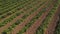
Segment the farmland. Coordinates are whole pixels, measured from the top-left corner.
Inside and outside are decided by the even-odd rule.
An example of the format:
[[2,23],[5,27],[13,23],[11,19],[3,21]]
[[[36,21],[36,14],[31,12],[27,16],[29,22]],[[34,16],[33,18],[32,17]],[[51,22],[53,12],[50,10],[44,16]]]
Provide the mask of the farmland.
[[0,34],[60,34],[60,0],[0,0]]

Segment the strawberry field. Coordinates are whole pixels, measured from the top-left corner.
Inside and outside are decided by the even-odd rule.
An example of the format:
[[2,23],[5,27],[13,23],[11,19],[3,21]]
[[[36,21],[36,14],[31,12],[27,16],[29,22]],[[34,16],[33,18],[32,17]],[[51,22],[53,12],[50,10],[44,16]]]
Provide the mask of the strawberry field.
[[0,34],[60,34],[60,0],[0,0]]

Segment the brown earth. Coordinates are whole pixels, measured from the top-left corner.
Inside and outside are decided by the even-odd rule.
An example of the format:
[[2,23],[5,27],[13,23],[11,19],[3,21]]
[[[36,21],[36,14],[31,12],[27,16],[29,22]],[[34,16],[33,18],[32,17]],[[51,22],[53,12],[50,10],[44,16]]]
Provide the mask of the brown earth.
[[59,19],[58,17],[54,16],[54,17],[50,23],[48,24],[48,28],[46,30],[44,34],[53,34],[54,30],[55,30],[56,24]]
[[[31,2],[29,2],[25,4],[25,7],[20,9],[20,11],[23,11],[24,8],[28,6],[28,4],[32,3],[31,4],[33,3]],[[13,14],[1,20],[0,21],[1,22],[2,22],[8,18],[11,18],[9,17],[13,15]],[[15,13],[14,12],[14,14],[15,14]]]
[[[6,24],[6,25],[1,28],[0,29],[0,34],[2,32],[9,27],[18,20],[20,20],[18,19],[24,16],[24,14],[21,14],[21,15],[17,17],[13,20],[11,20],[13,21]],[[24,12],[26,13],[31,12],[29,11],[33,10],[33,8],[31,8],[26,11]],[[21,9],[21,11],[23,10],[25,9]],[[28,6],[27,4],[26,7]],[[35,6],[37,6],[36,4]],[[39,2],[38,1],[38,3],[39,3]],[[41,3],[40,2],[40,4],[41,4]]]
[[[39,10],[32,15],[30,15],[26,20],[17,26],[12,32],[12,34],[14,34],[16,33],[20,30],[26,25],[26,23],[28,23],[32,19],[32,17],[34,17],[36,15],[37,15]],[[16,22],[18,19],[21,18],[23,15],[22,13],[21,15],[16,17],[14,20],[12,20],[12,22],[10,22],[1,28],[0,28],[0,32],[2,32],[3,30],[7,29],[9,26],[12,25],[12,23]],[[47,16],[44,16],[44,18],[43,18],[43,16],[40,17],[39,20],[36,21],[35,24],[33,24],[31,27],[32,27],[31,30],[32,31],[32,28],[35,28],[35,29],[33,29],[33,31],[35,31],[37,27],[36,25],[40,26],[37,24],[37,22],[39,23],[40,21],[39,20],[41,20],[41,22],[42,22],[43,19]],[[44,6],[41,7],[40,10],[45,7]],[[46,13],[47,14],[47,12]],[[32,8],[31,9],[32,9]],[[40,19],[41,18],[41,19]],[[42,18],[43,18],[43,19]],[[30,20],[29,20],[30,19]],[[42,20],[41,19],[42,19]],[[40,24],[41,24],[41,23]],[[50,24],[51,25],[51,24]],[[36,27],[35,27],[36,26]],[[29,29],[28,29],[29,30]],[[30,33],[30,32],[29,33]]]
[[45,32],[44,34],[54,34],[55,28],[57,24],[56,24],[59,19],[58,14],[59,14],[59,10],[58,12],[59,8],[58,6],[58,8],[56,11],[56,12],[51,21],[48,25],[48,27]]
[[[4,26],[0,28],[0,33],[4,30],[6,29],[14,23],[20,18],[23,17],[24,14],[20,14],[22,15],[18,16],[12,20],[12,21],[8,23]],[[28,10],[31,10],[29,12],[34,8],[31,8],[26,11],[24,12],[27,13],[28,13]],[[22,8],[21,11],[25,9],[23,8]],[[26,7],[28,6],[27,4]]]
[[12,34],[16,34],[18,32],[29,22],[30,22],[31,19],[40,12],[42,8],[44,8],[48,1],[47,0],[46,4],[45,4],[42,6],[35,12],[29,16],[28,17],[25,21],[18,25],[17,24],[17,28],[16,26],[15,28],[12,32]]
[[59,3],[58,14],[60,14],[60,5]]
[[48,12],[43,13],[39,19],[29,28],[28,29],[24,34],[35,34],[35,33],[37,29],[40,25],[41,23],[42,25],[42,21],[45,19],[49,12],[52,8],[54,6],[50,5],[52,6],[48,7],[46,11]]
[[0,33],[4,31],[3,30],[7,29],[7,28],[15,22],[24,15],[22,13],[21,15],[16,17],[15,19],[8,23],[4,26],[0,28]]

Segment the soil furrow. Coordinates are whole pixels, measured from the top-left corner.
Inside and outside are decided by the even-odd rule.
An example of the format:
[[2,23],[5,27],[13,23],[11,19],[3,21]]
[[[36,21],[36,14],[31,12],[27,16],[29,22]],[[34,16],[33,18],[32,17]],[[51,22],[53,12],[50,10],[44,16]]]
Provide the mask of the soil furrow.
[[57,15],[57,18],[55,15],[54,18],[52,20],[50,24],[48,24],[48,28],[47,29],[44,33],[45,34],[53,34],[54,30],[55,30],[56,24],[59,19]]
[[[11,21],[13,22],[8,23],[4,26],[1,28],[0,29],[1,32],[6,29],[18,20],[19,20],[19,17],[20,19],[24,14],[21,15],[17,17],[13,20]],[[26,11],[24,12],[27,13],[28,13],[29,10],[29,13],[32,9],[33,11],[33,8],[31,8]],[[39,4],[36,5],[34,6],[36,6]],[[38,3],[40,4],[42,3]],[[20,17],[20,16],[21,16],[21,17]]]
[[55,14],[54,14],[52,19],[50,23],[49,21],[48,27],[44,33],[45,34],[53,34],[53,33],[55,30],[55,28],[57,24],[56,24],[59,19],[59,16],[58,18],[59,10],[58,12],[59,8],[58,6],[58,9],[57,9]]
[[0,33],[4,31],[3,30],[7,29],[7,28],[15,22],[24,15],[22,13],[21,15],[16,17],[15,19],[8,23],[4,26],[0,28]]
[[40,12],[42,8],[44,8],[48,1],[42,6],[35,12],[29,16],[28,17],[27,19],[16,27],[15,28],[12,32],[12,34],[16,34],[18,32],[29,22],[30,22],[31,19]]
[[[23,11],[24,11],[25,6],[26,8],[28,5],[29,4],[33,2],[29,2],[27,3],[26,3],[24,8],[22,8],[18,10]],[[11,18],[9,17],[13,15],[13,14],[7,17],[2,20],[0,20],[2,23],[5,19],[9,18]],[[15,14],[15,13],[14,12],[14,14]]]
[[42,25],[42,22],[46,17],[48,14],[50,10],[50,8],[51,10],[53,6],[52,5],[48,8],[47,8],[46,12],[42,14],[40,18],[28,29],[24,34],[35,34],[35,32],[40,25],[41,23]]

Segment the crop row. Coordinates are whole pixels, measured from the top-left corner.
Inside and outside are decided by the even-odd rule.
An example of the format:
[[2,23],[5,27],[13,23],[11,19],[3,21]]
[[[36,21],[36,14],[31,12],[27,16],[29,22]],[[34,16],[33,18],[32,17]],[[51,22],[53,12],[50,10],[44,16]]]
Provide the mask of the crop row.
[[26,14],[19,20],[18,20],[13,24],[6,30],[2,33],[6,32],[4,33],[9,33],[12,29],[22,22],[23,22],[23,20],[27,18],[32,12],[28,14]]
[[46,27],[47,28],[49,23],[52,19],[52,15],[54,15],[56,8],[57,10],[57,6],[56,3],[49,13],[46,18],[43,22],[41,26],[37,29],[36,34],[45,34],[43,33],[45,29],[46,31]]
[[[6,7],[5,10],[3,10],[0,14],[7,13],[5,12],[13,11],[11,10],[18,7],[21,8],[19,6],[25,5],[26,2],[28,3],[29,2],[31,2],[29,1],[27,2],[27,1],[23,1],[25,2],[18,3],[16,6],[16,4],[13,6],[11,6],[10,5]],[[12,5],[13,5],[13,4],[12,3]],[[10,6],[10,9],[9,7]],[[7,8],[9,9],[6,9]]]
[[17,13],[13,15],[9,18],[0,23],[0,27],[4,26],[6,24],[11,21],[22,13],[25,13],[21,11],[22,12],[17,12]]
[[[27,29],[42,15],[42,13],[44,13],[45,9],[42,9],[43,10],[38,13],[33,19],[31,19],[29,23],[25,25],[25,27],[23,27],[23,29],[19,31],[19,33],[16,34],[23,34],[24,32],[26,32]],[[44,10],[44,11],[43,11]]]
[[28,16],[34,12],[36,12],[34,11],[38,9],[37,8],[33,8],[35,9],[33,10],[27,14],[26,14],[19,20],[18,20],[6,30],[3,32],[8,31],[9,34],[9,30],[11,30],[15,27],[17,26],[15,25],[21,24],[19,23],[24,22],[22,21],[28,17]]
[[[59,15],[59,22],[58,20],[57,25],[55,29],[54,34],[60,34],[60,13]],[[59,5],[60,4],[60,0],[58,0]]]
[[10,4],[7,6],[3,5],[6,7],[2,7],[0,8],[1,10],[0,9],[1,12],[6,10],[11,7],[17,6],[17,3],[19,2],[14,2],[16,3],[11,3],[11,6]]
[[55,31],[54,34],[60,34],[60,22],[58,20],[57,24],[58,23]]
[[[21,9],[24,8],[25,5],[28,6],[29,3],[27,3],[27,5],[26,5],[26,3],[23,5],[18,6],[17,8],[15,8],[11,11],[5,14],[0,16],[1,19],[2,19],[16,12],[19,12],[17,10],[20,10],[20,8],[21,8]],[[21,7],[23,7],[21,8]],[[20,7],[20,8],[19,8]]]
[[[2,8],[6,8],[5,7],[13,5],[17,3],[26,2],[23,0],[6,0],[1,3],[5,3],[4,4]],[[28,2],[30,0],[25,0]]]
[[3,7],[16,3],[14,2],[19,2],[16,0],[13,1],[9,0],[11,1],[7,0],[2,0],[4,1],[0,1],[1,8],[5,8]]
[[[24,8],[23,6],[25,5],[20,6]],[[28,6],[27,4],[26,6]],[[28,7],[28,9],[29,9],[29,8]],[[18,10],[19,10],[19,9],[18,8]],[[15,12],[16,12],[16,11],[15,10]]]
[[25,31],[26,33],[26,31],[37,19],[41,16],[44,11],[41,11],[32,19],[31,20],[27,25],[26,23],[25,27],[20,31],[18,31],[20,32],[16,34],[23,34]]
[[[3,23],[5,23],[5,21],[10,19],[13,15],[12,16],[4,21],[0,24],[2,27]],[[8,23],[7,21],[6,23]],[[15,12],[15,14],[16,14],[16,13]],[[9,22],[10,22],[10,21],[9,20]]]
[[14,3],[16,5],[17,4],[25,2],[28,2],[30,0],[26,1],[23,1],[23,2],[20,0],[19,2],[15,1],[17,2],[13,3],[10,5],[4,7],[1,9],[5,8],[5,9],[9,7],[14,6]]

